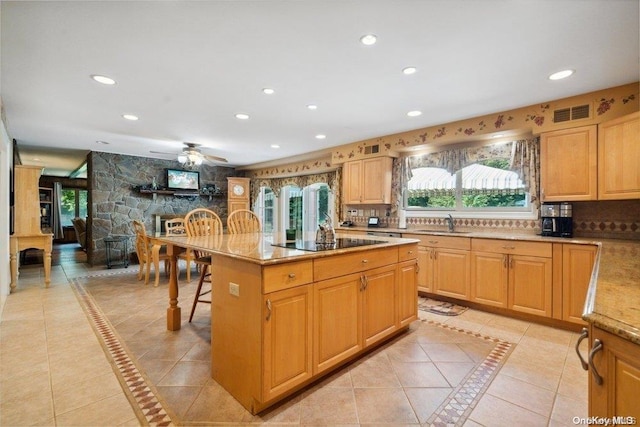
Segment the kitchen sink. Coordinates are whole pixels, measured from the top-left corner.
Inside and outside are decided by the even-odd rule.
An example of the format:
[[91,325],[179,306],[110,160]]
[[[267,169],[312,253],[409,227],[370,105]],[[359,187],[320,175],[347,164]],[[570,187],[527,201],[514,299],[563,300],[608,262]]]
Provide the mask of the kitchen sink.
[[437,233],[452,234],[462,234],[471,233],[468,231],[453,231],[443,230],[425,229],[419,229],[421,230],[416,230],[414,231],[421,232]]

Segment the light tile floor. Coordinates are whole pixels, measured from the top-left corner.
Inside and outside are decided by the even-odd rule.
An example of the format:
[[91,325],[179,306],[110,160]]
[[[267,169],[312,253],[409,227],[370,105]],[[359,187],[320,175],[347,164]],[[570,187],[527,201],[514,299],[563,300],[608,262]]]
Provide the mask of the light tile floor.
[[[458,334],[452,339],[451,330],[416,321],[408,334],[290,399],[272,411],[253,417],[208,376],[209,366],[207,308],[199,307],[194,322],[177,333],[166,332],[164,315],[168,300],[166,282],[156,289],[135,281],[136,266],[131,266],[128,274],[111,276],[110,280],[116,290],[96,285],[92,294],[149,379],[155,386],[163,401],[182,422],[238,424],[321,425],[418,425],[425,422],[470,370],[486,357],[489,347],[475,339]],[[0,426],[41,425],[141,425],[69,283],[70,279],[99,273],[103,270],[78,263],[52,267],[51,288],[43,288],[42,268],[23,266],[17,290],[7,298],[0,324]],[[514,349],[465,422],[464,426],[570,426],[574,416],[584,417],[587,413],[587,373],[581,369],[574,348],[578,334],[469,309],[460,316],[450,317],[421,313],[422,318],[515,343]],[[188,307],[195,284],[195,279],[188,285],[180,285],[184,326],[187,322]],[[135,292],[117,292],[118,283]],[[87,285],[93,281],[80,279]]]

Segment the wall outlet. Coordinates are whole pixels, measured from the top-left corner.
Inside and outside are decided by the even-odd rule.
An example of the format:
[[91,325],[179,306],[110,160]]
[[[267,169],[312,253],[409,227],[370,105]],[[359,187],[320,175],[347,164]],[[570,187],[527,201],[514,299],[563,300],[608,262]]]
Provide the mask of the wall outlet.
[[240,291],[240,285],[235,283],[229,282],[229,293],[232,295],[239,297]]

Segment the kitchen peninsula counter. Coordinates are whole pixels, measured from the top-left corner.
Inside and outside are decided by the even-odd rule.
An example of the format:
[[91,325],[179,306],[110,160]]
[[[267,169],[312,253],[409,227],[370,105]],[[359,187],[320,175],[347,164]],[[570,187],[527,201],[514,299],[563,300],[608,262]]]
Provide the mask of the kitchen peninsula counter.
[[[287,396],[407,329],[410,323],[417,319],[417,240],[337,233],[336,240],[355,245],[374,242],[366,245],[339,249],[303,250],[273,246],[274,238],[267,234],[255,233],[199,237],[156,237],[157,241],[166,245],[175,263],[175,246],[211,253],[212,302],[211,307],[211,377],[253,414],[263,410]],[[170,279],[170,305],[167,315],[169,330],[180,329],[180,309],[177,305],[177,278],[172,267]],[[311,236],[305,236],[307,242],[312,242]]]

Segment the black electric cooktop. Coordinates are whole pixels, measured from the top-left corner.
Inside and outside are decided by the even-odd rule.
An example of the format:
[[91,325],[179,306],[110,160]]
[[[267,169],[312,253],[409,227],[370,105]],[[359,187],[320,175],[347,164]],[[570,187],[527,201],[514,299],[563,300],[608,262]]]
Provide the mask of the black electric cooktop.
[[336,242],[331,244],[318,244],[314,241],[310,240],[300,241],[293,241],[281,243],[273,243],[272,246],[294,249],[309,251],[322,251],[358,247],[384,243],[388,243],[385,241],[350,238],[336,238]]

